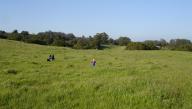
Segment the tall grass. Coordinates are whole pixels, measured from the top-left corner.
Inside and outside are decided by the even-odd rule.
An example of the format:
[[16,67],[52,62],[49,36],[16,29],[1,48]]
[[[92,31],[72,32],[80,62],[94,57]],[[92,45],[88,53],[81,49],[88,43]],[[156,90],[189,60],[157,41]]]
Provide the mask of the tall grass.
[[[129,51],[125,50],[121,47],[113,47],[112,49],[100,50],[75,50],[67,48],[35,45],[12,41],[9,41],[0,39],[0,108],[3,109],[80,109],[192,109],[192,55],[190,52],[172,51]],[[54,54],[56,59],[54,62],[47,62],[47,58],[50,54]],[[89,64],[93,57],[97,62],[96,67],[93,67]]]

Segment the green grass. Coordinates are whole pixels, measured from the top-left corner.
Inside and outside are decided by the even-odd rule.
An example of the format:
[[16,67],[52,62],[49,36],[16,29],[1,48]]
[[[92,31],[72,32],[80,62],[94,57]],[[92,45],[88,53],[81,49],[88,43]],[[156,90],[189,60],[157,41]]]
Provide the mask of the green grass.
[[[192,53],[190,52],[161,50],[157,51],[134,51],[124,50],[124,47],[112,47],[111,49],[99,50],[75,50],[68,48],[36,45],[13,41],[0,39],[0,109],[81,109],[192,109]],[[55,55],[56,61],[52,62],[47,62],[46,60],[50,53]],[[93,57],[97,60],[97,66],[94,68],[89,64]]]

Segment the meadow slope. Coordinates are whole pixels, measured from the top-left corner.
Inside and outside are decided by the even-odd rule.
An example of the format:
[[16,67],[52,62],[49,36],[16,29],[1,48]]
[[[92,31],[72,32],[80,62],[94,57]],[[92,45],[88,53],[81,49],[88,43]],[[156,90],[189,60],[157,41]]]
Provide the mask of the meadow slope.
[[[124,50],[124,47],[112,47],[111,49],[99,50],[76,50],[62,47],[46,46],[37,45],[7,40],[0,39],[0,108],[3,109],[192,109],[192,53],[190,52],[161,50],[157,51],[134,51]],[[54,62],[47,62],[47,58],[50,54],[54,54],[56,59]],[[90,62],[93,57],[97,60],[97,64],[94,69],[90,64]]]

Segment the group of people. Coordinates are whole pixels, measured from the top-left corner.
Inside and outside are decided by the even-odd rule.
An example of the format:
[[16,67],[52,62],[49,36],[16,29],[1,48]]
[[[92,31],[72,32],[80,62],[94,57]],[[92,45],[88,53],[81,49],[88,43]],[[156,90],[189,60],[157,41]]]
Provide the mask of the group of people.
[[48,56],[47,61],[50,61],[48,62],[53,61],[55,60],[55,58],[54,53],[53,55],[49,55],[49,58]]
[[[55,60],[55,58],[54,53],[53,55],[49,55],[49,58],[48,56],[47,61],[49,61],[50,62]],[[95,67],[96,65],[96,60],[93,58],[91,62],[92,66]]]

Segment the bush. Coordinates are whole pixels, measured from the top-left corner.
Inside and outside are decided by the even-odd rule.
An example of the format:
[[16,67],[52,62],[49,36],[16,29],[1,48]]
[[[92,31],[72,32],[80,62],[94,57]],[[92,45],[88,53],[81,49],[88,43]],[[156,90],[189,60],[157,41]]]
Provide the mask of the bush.
[[5,31],[1,31],[0,29],[0,38],[5,39],[7,38],[6,33]]
[[185,51],[192,51],[192,44],[184,44],[186,45],[174,46],[173,46],[168,47],[172,50]]
[[145,50],[146,49],[146,45],[140,42],[132,42],[128,44],[126,48],[128,50]]
[[184,39],[171,39],[168,47],[170,50],[174,50],[185,51],[192,51],[192,44],[190,40]]
[[151,43],[145,44],[141,42],[132,42],[128,44],[126,48],[128,50],[158,50],[159,48],[155,46],[155,45]]

